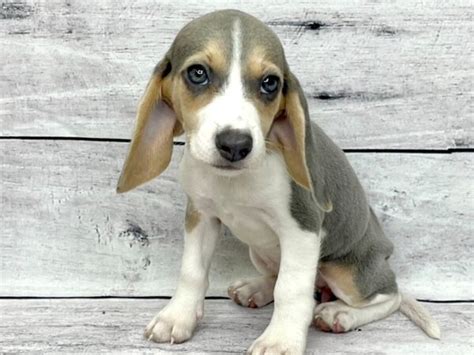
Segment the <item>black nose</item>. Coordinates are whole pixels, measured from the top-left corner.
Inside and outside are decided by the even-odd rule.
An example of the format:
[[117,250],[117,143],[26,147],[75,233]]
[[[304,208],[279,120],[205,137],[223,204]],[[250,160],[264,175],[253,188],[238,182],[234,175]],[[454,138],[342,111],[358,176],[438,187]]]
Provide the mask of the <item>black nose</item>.
[[216,135],[215,142],[217,148],[221,156],[230,162],[234,162],[242,160],[250,153],[252,149],[253,141],[251,136],[248,132],[234,129],[229,129],[223,131]]

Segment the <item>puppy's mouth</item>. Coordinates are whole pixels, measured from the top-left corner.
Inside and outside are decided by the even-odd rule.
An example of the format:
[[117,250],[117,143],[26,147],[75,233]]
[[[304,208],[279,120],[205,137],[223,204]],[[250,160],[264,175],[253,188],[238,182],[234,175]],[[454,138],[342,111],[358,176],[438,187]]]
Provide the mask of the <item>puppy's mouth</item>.
[[243,164],[236,163],[218,162],[216,163],[210,164],[211,167],[215,174],[224,176],[231,177],[239,175],[244,171],[245,171],[247,167]]
[[244,167],[240,165],[228,164],[211,164],[212,167],[220,170],[227,171],[236,171],[243,170],[244,168]]

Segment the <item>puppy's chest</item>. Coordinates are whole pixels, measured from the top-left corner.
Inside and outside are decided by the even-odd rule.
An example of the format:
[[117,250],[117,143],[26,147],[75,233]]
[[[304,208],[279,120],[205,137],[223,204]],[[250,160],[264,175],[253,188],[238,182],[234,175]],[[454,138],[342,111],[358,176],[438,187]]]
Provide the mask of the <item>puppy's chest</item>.
[[267,161],[262,167],[242,176],[226,177],[215,175],[207,169],[203,170],[195,167],[191,169],[185,165],[181,168],[187,173],[181,175],[181,180],[183,187],[197,209],[205,215],[218,217],[232,232],[235,236],[247,244],[259,248],[274,247],[278,241],[274,229],[289,212],[289,181],[285,171],[280,169],[278,161]]
[[227,205],[217,204],[210,212],[218,217],[238,239],[249,245],[254,247],[267,248],[273,246],[277,243],[277,238],[275,233],[270,226],[271,219],[265,210],[260,208],[246,205]]

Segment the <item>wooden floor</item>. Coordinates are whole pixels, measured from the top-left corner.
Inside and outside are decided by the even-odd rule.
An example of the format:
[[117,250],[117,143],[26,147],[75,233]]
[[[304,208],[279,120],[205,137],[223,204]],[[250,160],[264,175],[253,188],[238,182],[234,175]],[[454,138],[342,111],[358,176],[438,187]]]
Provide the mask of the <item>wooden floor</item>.
[[[264,330],[270,319],[273,306],[255,310],[241,307],[228,300],[206,300],[206,314],[192,339],[184,344],[158,344],[145,340],[142,335],[145,326],[157,310],[164,306],[167,300],[159,299],[78,299],[18,300],[0,300],[1,319],[0,324],[0,349],[2,353],[36,352],[47,353],[81,352],[88,353],[110,352],[117,353],[172,353],[242,354],[251,343]],[[473,334],[474,308],[472,303],[424,303],[441,325],[442,337],[440,341],[430,339],[405,317],[397,313],[382,321],[368,325],[347,334],[330,334],[310,329],[308,340],[307,354],[474,354]]]
[[191,342],[172,346],[151,343],[141,337],[146,324],[174,292],[181,259],[185,197],[177,182],[177,168],[184,146],[176,143],[171,164],[162,177],[128,194],[116,195],[115,188],[133,127],[136,106],[155,64],[166,52],[179,29],[194,17],[219,8],[236,8],[251,13],[269,25],[282,41],[290,68],[300,80],[307,98],[311,117],[346,153],[368,194],[370,202],[396,249],[391,261],[400,287],[422,300],[441,325],[442,340],[431,340],[400,313],[342,336],[309,330],[308,354],[474,354],[474,257],[474,188],[474,158],[472,0],[438,1],[399,0],[395,1],[273,0],[157,0],[71,1],[7,0],[0,7],[0,353],[215,353],[243,353],[269,322],[272,306],[259,310],[244,309],[222,298],[231,280],[255,274],[245,246],[227,235],[220,239],[211,271],[205,316]]

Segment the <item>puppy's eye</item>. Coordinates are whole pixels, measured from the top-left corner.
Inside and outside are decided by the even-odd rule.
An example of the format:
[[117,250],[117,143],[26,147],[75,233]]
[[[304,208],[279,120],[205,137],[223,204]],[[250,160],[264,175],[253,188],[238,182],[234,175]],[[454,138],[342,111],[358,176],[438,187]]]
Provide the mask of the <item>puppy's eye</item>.
[[187,76],[189,80],[192,84],[197,85],[203,86],[207,84],[209,81],[208,75],[206,69],[201,65],[191,65],[187,70]]
[[279,87],[279,79],[277,76],[273,75],[268,75],[262,80],[260,89],[261,93],[269,95],[275,93]]

